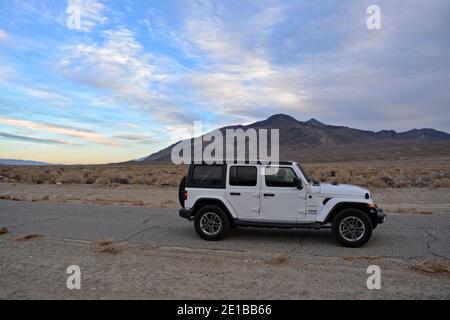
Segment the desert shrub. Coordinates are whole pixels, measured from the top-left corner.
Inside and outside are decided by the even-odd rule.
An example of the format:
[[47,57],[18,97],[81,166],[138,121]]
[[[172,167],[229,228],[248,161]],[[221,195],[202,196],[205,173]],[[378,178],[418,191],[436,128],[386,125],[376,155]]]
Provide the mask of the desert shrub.
[[432,186],[435,188],[450,188],[450,179],[448,178],[442,178],[444,179],[439,179],[434,181]]
[[401,179],[396,181],[394,187],[397,188],[405,188],[409,186],[410,186],[410,182],[407,180],[403,180]]
[[96,178],[92,176],[88,176],[87,178],[86,176],[85,183],[88,184],[94,184],[96,180]]
[[368,185],[377,188],[386,188],[387,186],[386,182],[384,180],[377,178],[379,177],[374,177],[376,178],[373,178],[368,181]]
[[326,175],[329,177],[334,177],[336,176],[337,170],[329,170],[327,173],[326,171]]
[[[314,163],[304,164],[305,171],[315,180],[325,182],[349,183],[371,188],[386,188],[423,187],[446,188],[450,187],[450,162],[445,159],[435,160],[352,162],[332,163]],[[67,184],[95,184],[112,187],[126,184],[177,187],[181,178],[187,173],[187,166],[161,165],[140,165],[136,166],[116,165],[107,165],[103,166],[66,166],[28,167],[0,166],[0,182],[36,183],[36,184],[61,182]]]
[[77,184],[84,184],[86,181],[84,175],[78,172],[74,171],[69,171],[71,172],[64,172],[58,179],[59,182],[70,184],[72,183]]
[[395,184],[395,179],[393,177],[386,175],[384,175],[379,178],[379,179],[384,182],[387,187],[393,187]]

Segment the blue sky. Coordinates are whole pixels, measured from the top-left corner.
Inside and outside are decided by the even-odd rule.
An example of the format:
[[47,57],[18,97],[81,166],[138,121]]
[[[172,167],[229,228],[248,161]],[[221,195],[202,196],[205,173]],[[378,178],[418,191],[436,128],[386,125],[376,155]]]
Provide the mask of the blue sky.
[[[265,118],[275,113],[287,113],[302,121],[315,117],[324,122],[371,130],[394,129],[399,131],[428,126],[450,132],[450,36],[450,2],[446,0],[325,1],[208,1],[52,0],[28,1],[0,0],[0,158],[16,158],[65,163],[100,163],[122,161],[147,155],[191,134],[194,119],[203,121],[205,131],[231,124],[248,123]],[[381,10],[382,30],[367,30],[367,6],[377,4]],[[80,29],[70,29],[67,25],[69,5],[80,7]]]

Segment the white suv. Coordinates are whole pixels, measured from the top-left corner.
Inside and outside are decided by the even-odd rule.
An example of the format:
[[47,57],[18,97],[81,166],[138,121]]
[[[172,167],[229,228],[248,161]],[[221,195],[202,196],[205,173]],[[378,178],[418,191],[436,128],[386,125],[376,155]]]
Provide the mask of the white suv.
[[278,165],[250,164],[191,164],[187,175],[180,183],[179,197],[182,208],[179,212],[180,216],[189,220],[194,220],[195,228],[200,237],[206,240],[219,240],[224,237],[230,227],[259,227],[319,229],[330,227],[341,244],[351,247],[359,247],[368,241],[375,227],[386,220],[386,216],[382,209],[375,205],[368,190],[357,186],[319,183],[311,180],[299,164],[292,161],[282,161]]

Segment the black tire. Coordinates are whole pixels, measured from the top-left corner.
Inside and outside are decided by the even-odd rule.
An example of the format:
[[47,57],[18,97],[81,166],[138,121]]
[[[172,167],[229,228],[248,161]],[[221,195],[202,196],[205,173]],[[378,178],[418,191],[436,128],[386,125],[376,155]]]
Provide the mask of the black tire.
[[[229,220],[226,214],[220,207],[213,205],[207,205],[200,208],[195,215],[194,222],[195,229],[198,235],[205,240],[211,241],[215,241],[220,240],[225,236],[229,229],[229,224],[230,226]],[[202,229],[201,225],[203,217],[208,214],[216,219],[220,219],[220,227],[218,231],[213,234],[209,234]],[[206,220],[209,217],[205,217]]]
[[184,208],[185,207],[184,202],[185,202],[183,193],[185,190],[186,180],[186,176],[185,176],[181,179],[179,187],[179,194],[178,192],[179,198],[179,202],[182,208]]
[[[345,209],[339,212],[334,218],[332,224],[332,230],[337,240],[343,245],[347,247],[359,247],[365,244],[370,238],[372,234],[373,226],[371,221],[368,215],[362,211],[358,209],[349,208],[351,209]],[[355,221],[358,226],[362,224],[365,228],[359,227],[356,232],[354,226],[350,228],[346,228],[344,224],[343,224],[341,229],[341,222],[350,217],[346,222]],[[348,239],[354,237],[354,239],[350,240]],[[354,220],[350,219],[355,218]]]

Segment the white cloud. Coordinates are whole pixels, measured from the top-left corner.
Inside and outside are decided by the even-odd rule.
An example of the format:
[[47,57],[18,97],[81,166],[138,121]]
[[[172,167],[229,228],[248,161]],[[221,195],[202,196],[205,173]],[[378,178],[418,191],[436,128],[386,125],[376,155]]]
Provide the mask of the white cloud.
[[168,125],[167,128],[167,132],[169,136],[169,142],[172,143],[178,142],[178,141],[193,137],[194,135],[193,123],[189,124],[180,124]]
[[273,107],[285,109],[305,110],[306,93],[297,85],[298,79],[302,77],[301,71],[296,68],[279,67],[271,62],[265,49],[274,27],[283,20],[286,12],[280,5],[259,7],[259,11],[247,19],[243,19],[236,25],[223,17],[223,11],[217,3],[214,7],[208,3],[200,2],[195,5],[185,23],[183,31],[173,40],[179,43],[188,55],[195,57],[202,57],[201,69],[194,71],[185,78],[186,82],[196,92],[198,100],[204,105],[209,106],[208,111],[230,115],[242,113],[249,115],[256,110]]
[[1,29],[0,30],[0,42],[4,42],[9,39],[9,35],[5,30]]
[[123,113],[134,113],[151,121],[167,124],[192,123],[192,114],[184,109],[189,99],[185,90],[173,90],[177,85],[184,86],[185,76],[189,72],[174,60],[166,56],[153,53],[147,53],[136,39],[133,31],[123,26],[116,29],[102,32],[102,41],[95,44],[81,44],[62,47],[62,57],[59,64],[60,71],[66,76],[95,90],[100,89],[105,93],[96,97],[102,104],[118,107],[124,107]]
[[170,80],[173,75],[164,71],[166,62],[172,69],[176,62],[170,66],[171,61],[159,61],[159,57],[145,53],[141,45],[136,40],[132,31],[126,28],[122,27],[115,30],[103,31],[104,43],[93,45],[81,44],[63,47],[64,56],[61,60],[60,65],[61,71],[72,79],[95,88],[108,90],[108,96],[103,98],[113,104],[125,104],[129,107],[152,112],[156,116],[162,116],[171,112],[167,108],[169,100],[163,92],[164,83]]
[[[272,106],[287,108],[298,108],[304,99],[303,92],[297,88],[291,78],[299,74],[294,70],[287,70],[273,65],[264,53],[264,46],[274,25],[283,19],[283,9],[279,6],[270,6],[261,10],[251,17],[238,32],[218,15],[208,15],[214,9],[206,3],[200,3],[188,17],[182,30],[169,29],[166,35],[174,43],[179,44],[187,55],[200,58],[200,69],[194,68],[190,70],[180,67],[174,60],[145,52],[142,46],[136,39],[133,31],[124,27],[102,32],[102,40],[96,44],[86,44],[82,43],[63,47],[63,55],[60,62],[60,67],[64,74],[72,79],[94,88],[107,90],[107,94],[95,97],[107,105],[124,105],[128,108],[147,112],[153,118],[171,125],[192,124],[192,114],[185,110],[187,104],[194,105],[197,111],[205,110],[220,115],[235,115],[242,112],[244,122],[251,117],[254,110]],[[42,99],[55,100],[59,97],[43,90],[31,90],[27,93]],[[84,10],[96,16],[106,9],[94,3],[94,9]],[[168,26],[160,21],[158,26],[160,31]],[[246,44],[255,43],[253,47]]]
[[160,142],[159,140],[152,136],[148,135],[137,134],[121,133],[122,134],[117,134],[113,137],[130,142],[132,142],[142,144],[154,144]]
[[124,123],[118,123],[117,125],[120,127],[125,127],[131,129],[139,128],[138,127],[138,125],[131,123],[126,122]]
[[16,119],[5,117],[0,116],[0,124],[22,128],[33,129],[39,131],[43,131],[58,134],[75,137],[84,140],[92,142],[103,145],[112,146],[117,146],[119,145],[116,141],[111,140],[100,134],[92,131],[64,126],[47,123],[32,121],[28,120]]
[[69,103],[69,99],[62,95],[56,92],[47,89],[33,88],[25,88],[24,90],[26,94],[30,96],[49,103],[54,107],[63,108],[67,107]]
[[66,145],[79,146],[79,144],[74,143],[65,141],[58,139],[47,139],[34,137],[19,135],[2,132],[0,132],[0,138],[19,141],[35,143],[51,144],[58,145]]

